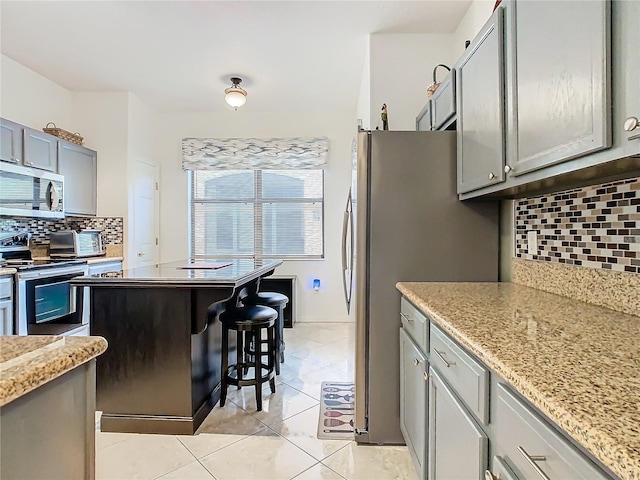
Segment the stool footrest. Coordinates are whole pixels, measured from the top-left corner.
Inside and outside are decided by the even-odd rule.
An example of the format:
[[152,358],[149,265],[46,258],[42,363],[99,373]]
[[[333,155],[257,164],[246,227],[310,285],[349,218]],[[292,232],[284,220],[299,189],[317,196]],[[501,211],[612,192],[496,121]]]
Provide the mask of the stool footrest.
[[[225,373],[225,377],[228,384],[241,387],[246,386],[251,386],[255,385],[256,381],[255,372],[253,377],[248,378],[244,378],[244,374],[242,381],[235,376],[230,375],[235,372],[236,373],[242,368],[246,367],[250,368],[253,367],[255,368],[253,364],[244,364],[234,365],[230,366]],[[261,375],[261,383],[266,383],[275,377],[275,371],[268,371],[266,375]],[[261,370],[268,370],[268,365],[260,364]]]

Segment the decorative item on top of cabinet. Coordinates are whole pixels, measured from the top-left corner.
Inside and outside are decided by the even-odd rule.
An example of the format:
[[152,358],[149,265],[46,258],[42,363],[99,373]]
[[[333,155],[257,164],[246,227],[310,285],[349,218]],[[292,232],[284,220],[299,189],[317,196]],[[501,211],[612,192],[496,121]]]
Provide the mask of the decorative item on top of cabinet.
[[433,81],[427,89],[427,99],[431,98],[440,86],[442,82],[437,81],[437,71],[438,67],[442,67],[449,72],[451,71],[451,68],[444,64],[437,64],[433,69]]
[[595,0],[587,2],[544,2],[512,1],[508,9],[507,29],[511,39],[509,45],[510,55],[507,62],[508,134],[510,149],[508,173],[519,175],[611,147],[611,2],[607,0]]
[[504,120],[504,63],[503,8],[499,7],[493,14],[474,39],[470,47],[466,50],[456,66],[457,140],[457,193],[464,193],[504,181],[505,147]]
[[61,139],[58,143],[58,173],[65,176],[65,215],[95,216],[97,211],[97,153],[87,148]]
[[[64,140],[69,141],[78,145],[82,145],[84,140],[82,136],[78,132],[72,133],[66,130],[57,127],[54,122],[49,122],[43,129],[44,132],[55,136]],[[53,127],[49,127],[49,125],[53,125]]]
[[385,130],[389,130],[388,125],[388,116],[387,107],[386,103],[383,103],[381,110],[382,129]]

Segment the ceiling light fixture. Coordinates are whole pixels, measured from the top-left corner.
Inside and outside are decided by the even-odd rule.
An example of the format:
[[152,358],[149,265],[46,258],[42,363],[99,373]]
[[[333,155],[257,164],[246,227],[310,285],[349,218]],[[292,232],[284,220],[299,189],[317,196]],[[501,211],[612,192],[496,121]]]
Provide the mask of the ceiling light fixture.
[[232,86],[225,89],[225,102],[230,106],[237,110],[237,108],[243,106],[246,102],[247,92],[238,85],[242,82],[242,79],[237,77],[231,77]]

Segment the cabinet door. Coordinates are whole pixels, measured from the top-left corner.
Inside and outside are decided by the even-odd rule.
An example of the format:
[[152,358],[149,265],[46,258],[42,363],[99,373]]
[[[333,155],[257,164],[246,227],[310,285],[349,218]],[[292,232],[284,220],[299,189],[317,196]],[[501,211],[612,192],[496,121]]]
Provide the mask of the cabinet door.
[[4,119],[0,119],[0,160],[16,163],[22,163],[22,138],[23,126]]
[[434,94],[431,100],[432,104],[432,122],[434,130],[442,129],[452,122],[456,112],[455,99],[455,70],[451,70]]
[[56,171],[57,167],[57,140],[54,136],[29,128],[25,127],[23,131],[23,149],[24,156],[23,161],[24,165],[35,168],[51,171]]
[[587,1],[514,1],[509,7],[508,28],[512,30],[508,68],[508,100],[510,104],[509,139],[511,148],[509,166],[514,175],[518,175],[611,147],[610,73],[611,68],[610,39],[610,2],[606,0]]
[[458,193],[463,193],[504,181],[505,147],[504,120],[504,73],[503,50],[504,46],[503,25],[503,8],[498,8],[483,27],[456,66]]
[[[626,156],[640,155],[640,17],[640,1],[630,1],[618,0],[613,2],[613,24],[615,33],[613,37],[614,47],[618,54],[619,59],[614,63],[615,91],[616,99],[621,101],[620,115],[616,115],[614,129],[623,129],[624,152]],[[618,114],[614,107],[614,115]]]
[[95,151],[86,148],[66,141],[60,141],[58,155],[59,173],[65,177],[65,211],[67,215],[96,215],[97,179],[97,155]]
[[483,478],[488,465],[488,438],[472,417],[461,404],[450,388],[434,370],[430,367],[429,410],[429,437],[428,441],[429,457],[429,480],[470,480]]
[[419,350],[402,327],[400,333],[400,427],[420,479],[425,479],[424,473],[426,456],[427,403],[426,398],[427,393],[426,372],[428,367],[425,355]]
[[428,100],[425,106],[419,114],[416,119],[416,131],[428,131],[432,130],[432,121],[431,106],[432,108],[431,100]]

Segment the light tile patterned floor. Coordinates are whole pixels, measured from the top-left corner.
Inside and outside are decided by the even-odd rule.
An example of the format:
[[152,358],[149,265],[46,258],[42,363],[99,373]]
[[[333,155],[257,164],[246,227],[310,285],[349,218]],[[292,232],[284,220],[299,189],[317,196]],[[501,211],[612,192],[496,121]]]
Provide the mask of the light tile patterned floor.
[[290,329],[285,329],[286,361],[277,380],[277,392],[270,396],[267,384],[263,399],[263,412],[255,412],[254,389],[229,390],[228,400],[224,407],[216,406],[194,436],[146,435],[96,432],[96,479],[101,480],[157,479],[194,480],[291,480],[360,480],[417,479],[406,447],[359,446],[353,441],[316,439],[316,433],[319,410],[320,385],[322,381],[353,381],[355,339],[354,324],[336,323],[301,323]]

